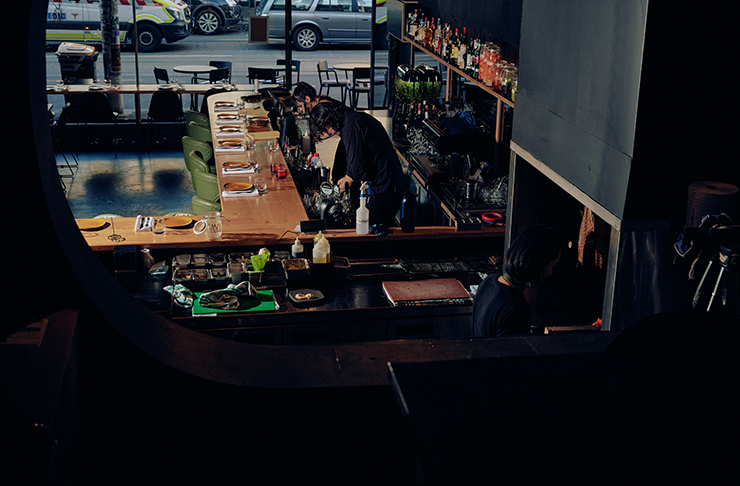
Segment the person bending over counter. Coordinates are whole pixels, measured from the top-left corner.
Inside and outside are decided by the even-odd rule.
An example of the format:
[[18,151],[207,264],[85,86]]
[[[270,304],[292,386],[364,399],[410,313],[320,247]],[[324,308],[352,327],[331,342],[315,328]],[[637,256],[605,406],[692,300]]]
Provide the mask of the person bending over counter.
[[349,189],[354,203],[359,206],[359,189],[362,182],[369,181],[367,206],[369,210],[370,224],[384,224],[388,226],[395,226],[395,217],[401,205],[402,197],[402,172],[401,165],[387,132],[380,122],[367,113],[353,111],[337,101],[337,103],[318,103],[310,112],[310,124],[312,137],[317,140],[322,140],[339,134],[346,150],[346,174],[336,183],[342,191]]
[[[308,115],[317,104],[326,102],[335,103],[340,103],[339,101],[332,98],[327,95],[317,95],[315,88],[306,82],[300,81],[295,87],[292,94],[292,101],[298,113]],[[331,178],[334,184],[338,184],[339,180],[346,175],[346,150],[340,137],[339,143],[337,145],[332,169]]]
[[550,275],[560,259],[561,252],[557,233],[551,228],[540,225],[535,225],[528,228],[512,242],[504,257],[503,275],[490,275],[481,282],[473,302],[473,313],[474,335],[478,337],[494,337],[506,335],[530,334],[531,310],[523,293],[523,287],[537,287]]

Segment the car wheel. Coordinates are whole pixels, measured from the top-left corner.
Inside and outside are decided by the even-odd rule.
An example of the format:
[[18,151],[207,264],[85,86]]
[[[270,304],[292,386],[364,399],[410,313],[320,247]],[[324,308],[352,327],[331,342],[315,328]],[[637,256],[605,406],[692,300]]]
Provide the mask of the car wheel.
[[296,49],[303,51],[311,51],[316,49],[319,44],[319,32],[314,27],[308,26],[301,26],[296,29],[293,35],[293,42]]
[[161,47],[162,38],[161,34],[156,27],[149,25],[140,25],[137,27],[138,47],[139,52],[152,52],[157,50]]
[[212,35],[218,33],[221,28],[221,17],[214,10],[206,9],[198,13],[195,19],[195,27],[197,32],[204,35]]

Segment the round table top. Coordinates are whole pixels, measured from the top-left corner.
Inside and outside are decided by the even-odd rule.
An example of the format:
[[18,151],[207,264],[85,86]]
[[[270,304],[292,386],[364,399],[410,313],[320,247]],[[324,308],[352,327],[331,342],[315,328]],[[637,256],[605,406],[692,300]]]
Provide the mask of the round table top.
[[172,68],[174,72],[187,73],[200,74],[209,72],[217,69],[216,67],[207,65],[183,65],[179,66],[176,66]]

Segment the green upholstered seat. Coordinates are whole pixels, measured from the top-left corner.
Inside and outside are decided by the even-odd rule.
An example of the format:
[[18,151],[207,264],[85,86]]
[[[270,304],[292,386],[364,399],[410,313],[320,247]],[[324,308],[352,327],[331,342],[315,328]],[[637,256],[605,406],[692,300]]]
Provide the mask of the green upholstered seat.
[[216,175],[209,172],[205,172],[201,170],[195,170],[191,172],[193,185],[196,191],[197,195],[206,200],[214,202],[220,201],[220,190],[217,177]]
[[188,121],[186,130],[187,135],[195,139],[199,140],[203,142],[211,143],[212,139],[211,132],[209,126],[205,126],[195,121]]
[[215,166],[207,164],[198,151],[193,150],[185,154],[185,160],[186,166],[191,173],[197,170],[207,172],[214,173]]
[[201,215],[207,212],[212,211],[221,211],[221,203],[209,201],[197,195],[192,197],[192,209],[194,214]]
[[209,171],[213,173],[216,172],[214,155],[212,146],[208,143],[196,139],[185,135],[182,139],[184,156],[192,151],[196,151],[209,167]]
[[208,117],[198,111],[192,110],[185,110],[185,117],[186,123],[190,123],[192,121],[197,123],[206,127],[210,126],[210,122]]

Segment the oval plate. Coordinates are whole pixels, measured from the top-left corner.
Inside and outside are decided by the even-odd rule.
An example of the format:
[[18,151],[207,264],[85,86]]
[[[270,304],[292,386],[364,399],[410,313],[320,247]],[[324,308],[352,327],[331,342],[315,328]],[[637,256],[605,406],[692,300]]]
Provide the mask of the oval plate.
[[[289,291],[289,296],[292,301],[299,304],[303,304],[314,303],[320,301],[324,299],[324,295],[320,291],[311,289],[303,289],[299,290]],[[306,298],[307,295],[313,295],[310,297]]]
[[214,105],[219,107],[236,106],[234,102],[226,101],[216,101],[214,104]]
[[176,216],[174,217],[168,217],[164,218],[165,222],[165,226],[169,228],[181,228],[189,226],[193,222],[192,218],[185,216]]
[[234,120],[241,118],[237,115],[224,114],[220,114],[216,117],[219,119],[223,119]]
[[80,230],[84,230],[88,231],[102,228],[108,222],[103,219],[82,219],[76,221]]
[[236,169],[243,168],[247,167],[247,163],[238,161],[228,161],[223,163],[223,167],[225,168],[232,169]]
[[238,126],[234,126],[228,125],[229,126],[224,126],[220,127],[219,131],[224,132],[240,132],[242,127]]
[[224,189],[231,191],[241,191],[250,192],[254,190],[254,185],[250,183],[242,182],[228,182],[224,184]]

